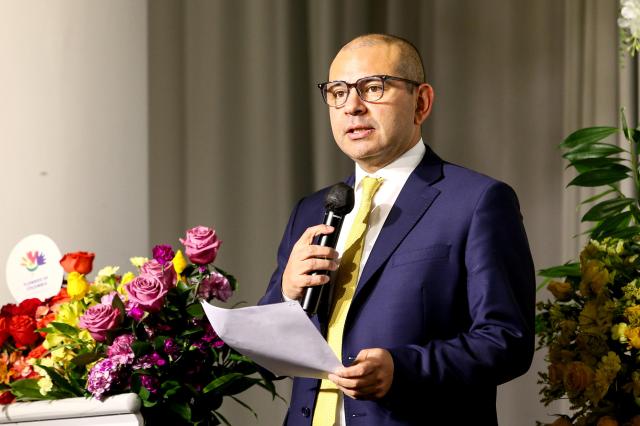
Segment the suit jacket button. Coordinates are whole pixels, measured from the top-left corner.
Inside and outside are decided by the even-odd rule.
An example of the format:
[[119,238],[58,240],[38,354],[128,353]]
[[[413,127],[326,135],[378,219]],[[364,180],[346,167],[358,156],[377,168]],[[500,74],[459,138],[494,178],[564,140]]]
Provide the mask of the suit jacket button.
[[301,414],[305,417],[309,417],[311,413],[311,412],[310,408],[305,406],[301,410]]

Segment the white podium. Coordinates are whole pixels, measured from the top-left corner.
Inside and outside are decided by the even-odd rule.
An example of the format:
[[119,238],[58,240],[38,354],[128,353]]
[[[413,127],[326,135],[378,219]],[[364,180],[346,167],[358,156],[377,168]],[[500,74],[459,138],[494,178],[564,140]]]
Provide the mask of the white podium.
[[140,410],[141,402],[137,395],[133,393],[111,396],[103,401],[99,401],[92,398],[72,398],[50,401],[21,402],[5,405],[0,405],[0,424],[4,425],[37,426],[77,426],[90,424],[92,426],[143,426],[144,422]]

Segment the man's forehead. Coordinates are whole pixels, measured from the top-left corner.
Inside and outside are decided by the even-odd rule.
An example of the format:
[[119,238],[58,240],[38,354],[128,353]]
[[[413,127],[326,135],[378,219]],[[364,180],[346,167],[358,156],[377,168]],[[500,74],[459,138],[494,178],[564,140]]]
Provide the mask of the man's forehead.
[[393,74],[397,68],[397,64],[400,59],[400,50],[394,44],[380,43],[374,44],[362,44],[348,45],[339,51],[330,66],[329,75],[329,80],[344,80],[349,81],[369,75],[380,74]]

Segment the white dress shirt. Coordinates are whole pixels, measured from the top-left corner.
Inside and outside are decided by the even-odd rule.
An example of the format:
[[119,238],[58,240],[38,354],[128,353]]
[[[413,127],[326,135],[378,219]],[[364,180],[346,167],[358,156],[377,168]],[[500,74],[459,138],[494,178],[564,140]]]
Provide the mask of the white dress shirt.
[[[355,169],[355,198],[354,209],[345,217],[336,247],[339,254],[343,253],[348,235],[360,205],[362,194],[362,179],[366,176],[377,178],[383,178],[382,184],[375,194],[372,203],[368,227],[366,233],[360,265],[359,277],[362,272],[373,247],[390,211],[409,176],[424,157],[426,149],[421,139],[416,145],[390,164],[371,174],[367,173],[356,162]],[[339,426],[345,426],[346,422],[343,402],[343,398],[339,398],[336,417]]]
[[[360,265],[359,275],[363,269],[386,219],[390,211],[409,176],[424,157],[426,149],[421,139],[417,144],[393,162],[371,174],[367,173],[356,162],[355,169],[354,195],[355,197],[354,208],[344,219],[341,232],[336,247],[339,254],[343,253],[348,235],[360,205],[362,194],[362,179],[366,176],[383,179],[382,184],[376,192],[372,201],[368,227],[366,233]],[[339,398],[336,417],[339,426],[346,426],[343,398]],[[293,300],[288,298],[283,294],[284,300]]]

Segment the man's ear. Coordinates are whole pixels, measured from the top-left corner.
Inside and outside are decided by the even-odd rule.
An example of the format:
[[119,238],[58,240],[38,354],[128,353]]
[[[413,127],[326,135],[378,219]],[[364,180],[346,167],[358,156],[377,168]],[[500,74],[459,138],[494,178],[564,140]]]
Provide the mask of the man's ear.
[[418,87],[416,107],[414,117],[414,124],[421,125],[427,118],[430,114],[432,107],[434,99],[434,92],[432,87],[428,84],[424,83]]

